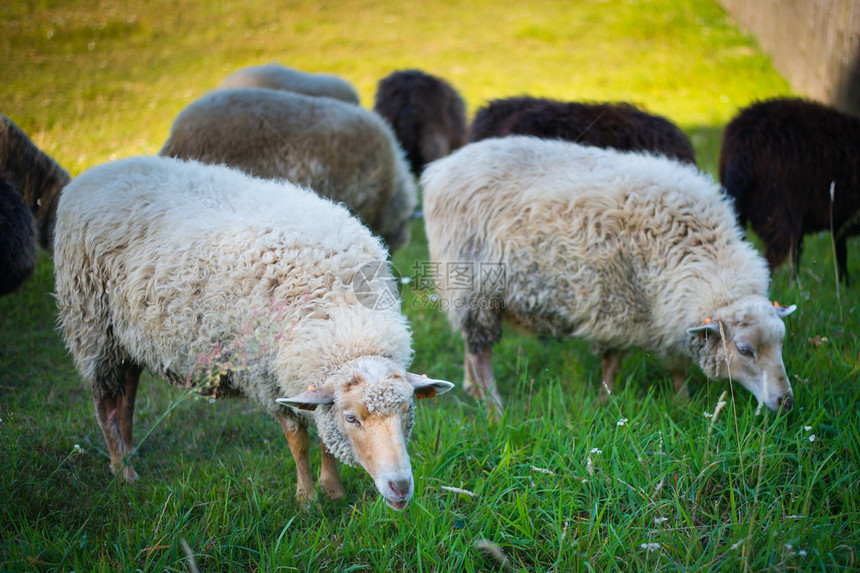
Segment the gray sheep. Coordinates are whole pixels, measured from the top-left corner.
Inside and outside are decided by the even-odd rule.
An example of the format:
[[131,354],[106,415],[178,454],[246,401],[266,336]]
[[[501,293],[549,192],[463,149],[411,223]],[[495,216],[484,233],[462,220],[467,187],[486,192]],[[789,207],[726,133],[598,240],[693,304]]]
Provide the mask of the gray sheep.
[[410,235],[409,222],[417,203],[417,191],[400,147],[387,123],[373,112],[335,100],[266,89],[236,89],[209,93],[188,106],[175,120],[169,137],[158,154],[164,156],[192,159],[211,164],[225,164],[256,176],[271,179],[284,179],[312,189],[324,197],[343,203],[394,250],[407,243]]
[[238,70],[224,79],[217,89],[256,88],[266,88],[293,92],[316,97],[327,97],[353,104],[359,104],[359,96],[355,89],[345,80],[336,75],[306,72],[286,67],[279,63],[273,62],[265,65],[252,66]]

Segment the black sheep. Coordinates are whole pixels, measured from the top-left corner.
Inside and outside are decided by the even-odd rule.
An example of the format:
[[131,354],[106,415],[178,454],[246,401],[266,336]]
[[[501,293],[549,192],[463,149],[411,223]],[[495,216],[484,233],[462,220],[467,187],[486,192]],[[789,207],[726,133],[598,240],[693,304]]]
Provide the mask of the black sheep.
[[[835,252],[839,275],[848,285],[846,238],[860,233],[860,120],[820,104],[800,99],[775,99],[756,103],[740,111],[725,129],[720,158],[719,177],[727,192],[733,198],[741,227],[749,221],[766,246],[766,257],[772,269],[778,267],[791,253],[795,270],[799,264],[803,238],[808,233],[833,230],[835,237]],[[831,184],[834,192],[831,203]]]
[[488,138],[512,135],[530,135],[544,138],[561,139],[582,144],[625,151],[648,151],[662,154],[695,165],[695,152],[687,135],[672,122],[660,116],[649,114],[628,103],[589,103],[567,102],[523,96],[491,101],[476,113],[469,130],[469,141],[473,142]]
[[25,204],[21,196],[9,182],[0,177],[0,296],[8,294],[14,291],[32,274],[36,261],[36,232],[35,221],[32,214]]
[[454,88],[443,80],[418,70],[403,70],[394,72],[379,82],[375,98],[374,110],[389,122],[398,140],[406,153],[413,174],[418,177],[427,163],[447,155],[466,143],[466,115],[464,101]]
[[49,156],[40,150],[16,124],[0,113],[0,176],[13,184],[36,221],[39,244],[45,249],[51,251],[53,247],[53,231],[56,215],[56,209],[62,189],[71,181],[70,175]]

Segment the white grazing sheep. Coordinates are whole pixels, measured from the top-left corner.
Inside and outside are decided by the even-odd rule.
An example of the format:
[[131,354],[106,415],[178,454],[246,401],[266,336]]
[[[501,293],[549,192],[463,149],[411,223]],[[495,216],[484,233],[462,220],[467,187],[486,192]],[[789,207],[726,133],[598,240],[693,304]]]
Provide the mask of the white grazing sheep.
[[211,92],[189,105],[174,121],[169,138],[160,151],[160,155],[227,165],[256,176],[272,179],[284,179],[311,188],[324,197],[343,203],[394,250],[409,241],[409,221],[417,204],[417,190],[402,151],[390,127],[374,112],[335,100],[264,89],[239,89]]
[[305,72],[287,67],[277,62],[267,64],[247,67],[228,75],[216,89],[257,88],[266,88],[298,93],[310,96],[332,98],[352,104],[359,104],[360,100],[357,92],[354,87],[341,77],[330,74]]
[[12,184],[32,213],[36,223],[39,244],[46,250],[51,250],[53,239],[53,232],[57,203],[61,192],[71,179],[68,173],[49,156],[39,149],[21,128],[4,115],[0,114],[0,176]]
[[466,348],[465,386],[501,411],[491,365],[491,346],[500,338],[502,318],[534,332],[546,332],[591,340],[603,355],[604,383],[612,390],[623,350],[641,348],[661,358],[672,371],[676,388],[686,391],[684,369],[697,363],[710,378],[732,377],[773,410],[792,408],[794,400],[781,355],[785,329],[781,318],[795,309],[772,306],[766,297],[770,278],[765,260],[742,237],[730,204],[717,184],[694,167],[644,152],[622,152],[524,136],[512,136],[473,143],[429,166],[422,178],[426,225],[431,259],[444,269],[438,289],[452,325],[463,332]]
[[[89,382],[114,472],[131,481],[138,476],[122,459],[132,452],[132,425],[135,396],[141,371],[146,369],[177,385],[198,386],[215,396],[239,393],[252,399],[282,424],[297,466],[299,499],[309,499],[315,491],[309,464],[307,423],[314,422],[322,441],[321,487],[334,499],[344,494],[336,459],[366,468],[389,506],[401,509],[412,496],[413,482],[406,444],[414,421],[413,396],[428,397],[452,388],[452,384],[406,373],[411,359],[411,336],[392,286],[384,247],[345,209],[294,185],[256,179],[229,168],[149,156],[116,161],[85,171],[66,188],[59,203],[54,256],[61,331],[83,379]],[[386,304],[370,304],[373,293],[388,296]]]

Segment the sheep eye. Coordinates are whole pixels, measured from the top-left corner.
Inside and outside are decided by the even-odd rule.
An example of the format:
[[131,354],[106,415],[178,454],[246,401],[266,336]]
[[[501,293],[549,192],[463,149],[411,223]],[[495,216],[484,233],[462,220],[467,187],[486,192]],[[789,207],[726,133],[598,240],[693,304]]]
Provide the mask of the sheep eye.
[[741,355],[750,357],[754,355],[753,350],[750,346],[743,344],[736,344],[736,348]]
[[346,422],[352,424],[356,425],[360,425],[360,422],[355,414],[348,413],[343,415]]

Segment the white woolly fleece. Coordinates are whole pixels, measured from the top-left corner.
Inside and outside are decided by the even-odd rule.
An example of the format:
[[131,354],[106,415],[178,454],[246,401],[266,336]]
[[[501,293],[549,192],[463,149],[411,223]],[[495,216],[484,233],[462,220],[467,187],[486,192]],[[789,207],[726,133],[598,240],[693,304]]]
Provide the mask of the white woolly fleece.
[[[222,364],[230,375],[225,384],[251,398],[270,414],[289,412],[274,399],[298,394],[309,385],[345,383],[335,375],[345,363],[366,355],[392,361],[404,372],[411,360],[411,338],[406,320],[397,307],[374,311],[357,303],[351,282],[362,265],[387,265],[385,248],[346,209],[295,185],[252,178],[232,169],[160,157],[123,159],[91,169],[77,177],[65,190],[59,203],[55,245],[56,289],[63,335],[83,378],[93,385],[106,384],[97,377],[105,359],[128,359],[177,383]],[[344,451],[337,443],[326,443],[332,451]],[[379,281],[391,280],[390,273],[380,272]]]
[[601,348],[642,348],[663,358],[672,368],[691,363],[686,329],[698,325],[717,310],[749,295],[766,297],[770,278],[765,261],[742,237],[729,202],[715,182],[695,168],[660,156],[582,146],[573,143],[516,136],[475,142],[430,165],[422,177],[426,226],[432,261],[505,264],[506,282],[477,280],[474,290],[460,290],[443,280],[438,289],[440,296],[449,298],[448,315],[454,328],[462,328],[469,300],[504,299],[503,317],[536,332],[547,331],[589,339]]

